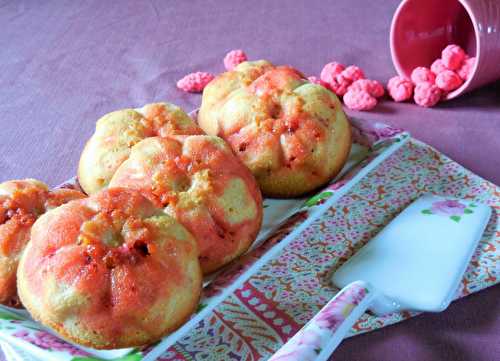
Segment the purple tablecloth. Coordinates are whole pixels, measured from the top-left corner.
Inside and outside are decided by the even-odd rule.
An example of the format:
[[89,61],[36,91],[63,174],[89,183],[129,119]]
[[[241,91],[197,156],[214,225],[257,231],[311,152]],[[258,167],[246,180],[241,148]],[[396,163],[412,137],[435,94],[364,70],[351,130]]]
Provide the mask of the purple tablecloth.
[[[369,77],[385,82],[395,72],[389,54],[388,31],[391,17],[398,1],[320,1],[162,1],[158,0],[109,2],[95,1],[0,1],[0,181],[13,178],[34,177],[55,185],[74,175],[82,146],[93,131],[96,119],[104,113],[121,108],[139,106],[152,101],[168,100],[190,110],[199,106],[201,96],[183,93],[176,89],[175,82],[186,73],[202,69],[216,73],[223,71],[222,58],[227,50],[242,47],[252,59],[266,58],[278,64],[285,63],[298,67],[307,75],[317,75],[326,62],[333,60],[360,65]],[[398,325],[345,341],[335,353],[335,360],[494,360],[500,353],[500,312],[499,308],[500,286],[456,302],[443,314],[426,314]],[[377,119],[409,130],[413,136],[428,143],[486,179],[500,185],[500,82],[432,109],[384,101],[374,111],[357,115],[369,119]]]

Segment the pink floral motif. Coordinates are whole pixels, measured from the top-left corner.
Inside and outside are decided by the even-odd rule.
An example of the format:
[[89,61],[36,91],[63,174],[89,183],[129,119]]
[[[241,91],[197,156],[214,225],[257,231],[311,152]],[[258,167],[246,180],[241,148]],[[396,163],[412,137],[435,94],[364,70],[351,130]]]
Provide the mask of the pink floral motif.
[[353,124],[351,128],[351,130],[353,142],[370,148],[373,143],[373,141],[372,141],[367,137]]
[[365,296],[367,292],[366,288],[354,286],[342,293],[337,297],[336,302],[332,302],[324,309],[321,312],[315,320],[316,324],[321,328],[326,328],[333,331],[343,322],[350,312],[352,308],[358,305]]
[[62,351],[67,352],[75,356],[89,356],[89,354],[62,340],[58,338],[47,332],[42,331],[38,331],[32,334],[31,334],[25,330],[21,330],[12,334],[12,336],[23,339],[24,340],[45,350]]
[[328,188],[332,190],[337,190],[343,187],[347,182],[344,178],[343,180],[338,181],[330,185]]
[[294,339],[294,343],[290,349],[290,351],[276,357],[271,358],[270,361],[311,361],[315,360],[319,350],[321,343],[321,336],[313,330],[308,330],[308,331],[301,333],[298,337]]
[[373,134],[378,138],[378,140],[391,138],[392,137],[404,131],[402,129],[393,127],[385,124],[379,123],[374,123],[372,133]]
[[443,200],[445,201],[440,201],[432,203],[431,212],[433,213],[447,216],[462,215],[466,207],[465,205],[456,200]]
[[430,209],[425,209],[421,211],[422,214],[427,215],[438,215],[448,217],[453,221],[459,223],[463,215],[470,214],[474,212],[472,208],[476,207],[472,202],[468,206],[456,200],[449,200],[443,200],[437,201],[432,204]]
[[368,292],[363,283],[359,282],[352,285],[342,292],[328,303],[315,317],[272,357],[269,361],[300,361],[315,360],[317,355],[330,339],[338,328],[345,320],[351,312],[364,298]]
[[398,128],[393,127],[389,125],[377,122],[365,121],[366,120],[360,121],[355,118],[351,119],[352,131],[353,138],[356,143],[367,146],[372,147],[377,141],[388,139],[393,137],[403,132],[403,130]]

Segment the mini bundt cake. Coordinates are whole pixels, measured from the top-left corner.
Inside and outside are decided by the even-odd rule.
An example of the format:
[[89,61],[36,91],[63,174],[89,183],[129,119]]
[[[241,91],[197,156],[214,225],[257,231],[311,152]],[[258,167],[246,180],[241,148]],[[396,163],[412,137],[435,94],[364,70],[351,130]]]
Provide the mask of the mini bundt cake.
[[192,235],[179,223],[154,205],[137,191],[126,189],[115,188],[104,190],[88,198],[71,202],[48,212],[40,217],[33,226],[31,240],[21,258],[18,270],[18,291],[22,302],[33,317],[71,341],[98,349],[107,349],[137,346],[152,343],[179,327],[195,311],[200,296],[202,279],[198,258],[198,247]]
[[158,137],[145,139],[133,147],[129,159],[119,167],[110,183],[111,187],[127,187],[139,190],[159,206],[165,207],[165,211],[173,216],[189,230],[196,237],[200,250],[200,261],[203,272],[207,274],[221,267],[247,250],[258,234],[262,220],[262,200],[259,188],[250,172],[232,152],[228,145],[219,137],[203,135],[162,138]]
[[328,182],[340,171],[347,159],[351,146],[351,136],[350,125],[336,95],[322,86],[310,82],[299,72],[290,66],[275,66],[265,60],[241,63],[232,71],[223,73],[210,82],[203,92],[202,103],[198,117],[198,123],[207,134],[217,135],[225,139],[231,146],[234,152],[253,173],[265,195],[273,197],[290,197],[302,195]]
[[49,191],[47,185],[35,179],[26,179],[24,180],[11,180],[0,184],[0,303],[12,307],[20,307],[16,284],[16,273],[20,256],[29,240],[31,227],[37,218],[48,210],[54,208],[71,200],[85,197],[83,193],[69,189]]
[[92,194],[106,187],[119,165],[128,158],[131,146],[146,138],[156,136],[203,134],[202,130],[195,123],[181,108],[169,103],[151,103],[138,110],[130,109],[118,110],[105,115],[97,121],[95,132],[87,143],[80,158],[78,172],[78,180],[83,190],[88,194]]

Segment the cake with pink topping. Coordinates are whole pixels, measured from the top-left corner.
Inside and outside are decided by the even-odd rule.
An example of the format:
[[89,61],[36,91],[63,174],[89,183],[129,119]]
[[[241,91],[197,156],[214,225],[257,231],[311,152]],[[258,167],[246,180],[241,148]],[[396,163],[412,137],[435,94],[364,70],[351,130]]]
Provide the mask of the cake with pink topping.
[[33,224],[39,216],[48,210],[59,206],[72,200],[83,198],[84,194],[75,190],[65,189],[50,191],[45,183],[34,179],[8,180],[0,184],[0,303],[12,307],[20,307],[16,284],[16,274],[20,256],[30,238],[30,232]]
[[351,145],[351,134],[349,122],[336,95],[321,85],[311,83],[297,70],[289,66],[275,66],[267,61],[261,60],[252,62],[243,62],[232,71],[223,73],[210,82],[204,90],[198,120],[199,124],[207,134],[220,136],[228,142],[235,153],[251,171],[256,178],[264,194],[273,197],[291,197],[303,195],[325,184],[339,172],[347,159]]
[[246,251],[254,241],[260,229],[262,218],[262,198],[257,184],[251,173],[232,152],[230,147],[220,137],[202,135],[163,138],[157,137],[145,139],[133,147],[129,158],[117,170],[110,183],[110,187],[125,187],[139,190],[167,213],[173,216],[193,234],[199,245],[201,266],[204,273],[210,273],[226,264]]
[[170,103],[151,103],[139,109],[123,109],[106,114],[97,121],[95,132],[87,143],[81,155],[78,170],[78,179],[81,186],[88,195],[103,189],[107,186],[115,171],[129,156],[131,147],[147,137],[177,135],[202,134],[203,132],[181,108]]
[[200,295],[202,278],[198,258],[198,249],[195,239],[184,227],[153,204],[138,192],[133,190],[116,188],[107,189],[87,198],[71,202],[46,213],[37,220],[32,229],[31,240],[22,255],[18,270],[18,290],[21,301],[34,318],[57,332],[68,340],[97,349],[108,349],[137,346],[155,342],[184,323],[196,309]]

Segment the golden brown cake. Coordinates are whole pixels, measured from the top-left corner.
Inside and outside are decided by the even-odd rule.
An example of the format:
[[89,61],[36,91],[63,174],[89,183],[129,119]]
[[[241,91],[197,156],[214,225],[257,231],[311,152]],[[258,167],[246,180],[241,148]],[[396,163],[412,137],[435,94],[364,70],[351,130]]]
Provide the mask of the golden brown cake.
[[98,349],[106,349],[138,346],[154,342],[175,329],[188,319],[197,306],[200,295],[202,278],[198,258],[198,248],[193,236],[179,223],[156,207],[138,192],[133,190],[115,188],[102,191],[88,198],[71,202],[48,212],[39,218],[33,226],[31,240],[21,258],[18,270],[18,291],[22,302],[33,317],[71,341]]
[[196,237],[200,250],[200,261],[203,272],[207,274],[221,267],[247,250],[258,234],[262,220],[262,200],[258,186],[248,169],[234,155],[226,143],[220,138],[213,136],[197,135],[195,136],[162,138],[158,137],[145,139],[133,147],[129,159],[119,167],[110,183],[111,188],[117,186],[138,189],[150,199],[182,223]]
[[328,182],[340,171],[348,157],[351,145],[351,134],[349,122],[336,95],[322,86],[311,83],[298,71],[288,66],[275,66],[265,60],[241,63],[232,71],[223,73],[210,82],[204,90],[198,121],[200,126],[208,134],[220,136],[228,142],[235,153],[251,171],[256,178],[264,194],[273,197],[290,197],[302,195]]
[[181,108],[169,103],[151,103],[138,110],[130,109],[118,110],[105,115],[97,121],[95,132],[87,143],[81,156],[78,171],[78,180],[83,190],[88,194],[92,194],[106,187],[119,165],[128,158],[132,146],[145,138],[155,136],[202,134],[203,132]]
[[0,303],[12,307],[20,307],[16,284],[16,272],[20,256],[29,240],[31,228],[36,219],[48,209],[56,207],[71,200],[84,197],[83,193],[72,190],[63,190],[49,191],[47,185],[35,179],[27,179],[23,180],[11,180],[0,184]]

